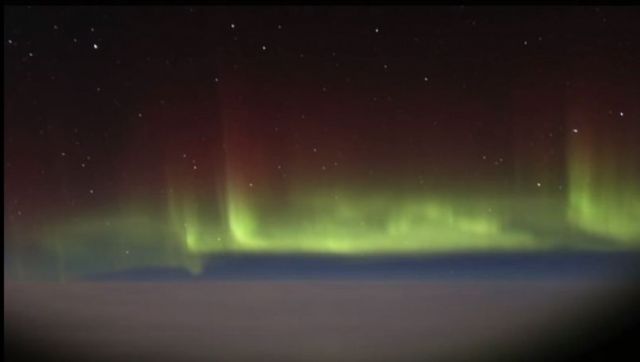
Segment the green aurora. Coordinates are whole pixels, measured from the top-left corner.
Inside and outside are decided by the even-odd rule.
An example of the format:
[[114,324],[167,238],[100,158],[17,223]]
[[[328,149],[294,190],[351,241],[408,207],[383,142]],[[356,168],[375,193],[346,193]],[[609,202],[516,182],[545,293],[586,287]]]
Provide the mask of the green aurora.
[[[228,158],[223,189],[211,190],[168,178],[169,190],[163,205],[156,199],[121,205],[119,209],[103,209],[59,218],[51,217],[42,227],[31,227],[31,233],[21,233],[39,246],[45,264],[54,257],[58,276],[111,271],[137,267],[160,266],[182,267],[198,274],[207,258],[224,253],[326,254],[347,256],[419,254],[486,251],[615,250],[633,250],[640,246],[640,176],[631,163],[639,160],[623,156],[624,148],[598,142],[594,133],[585,128],[579,137],[572,137],[567,144],[567,188],[551,192],[542,187],[533,187],[529,192],[485,189],[451,192],[441,188],[405,189],[366,185],[347,187],[341,183],[314,185],[306,180],[289,184],[284,192],[272,192],[268,183],[261,188],[248,182],[246,171],[232,166],[243,163],[242,159]],[[24,274],[28,268],[19,260],[13,265],[18,274]]]
[[640,251],[640,81],[635,20],[627,9],[493,10],[456,7],[436,9],[298,9],[114,8],[42,9],[17,7],[10,10],[5,41],[5,272],[20,278],[69,279],[138,268],[183,269],[195,274],[228,255],[265,254],[346,257],[426,256],[451,253],[512,253]]
[[[127,185],[120,199],[78,211],[47,214],[44,220],[13,227],[6,235],[13,240],[20,239],[29,253],[16,252],[9,271],[26,277],[34,270],[50,268],[53,262],[59,278],[144,267],[180,267],[196,274],[201,271],[206,261],[223,254],[321,254],[337,256],[419,255],[466,252],[538,252],[560,250],[626,251],[640,249],[640,158],[633,132],[595,128],[598,122],[582,122],[579,133],[569,130],[560,143],[564,150],[564,165],[552,167],[540,161],[542,153],[524,146],[524,153],[514,152],[515,168],[505,168],[487,177],[474,178],[474,172],[450,174],[434,168],[433,175],[426,171],[419,187],[410,171],[402,173],[401,156],[394,155],[392,166],[396,168],[376,183],[376,177],[352,177],[349,164],[326,178],[315,174],[308,155],[265,137],[248,122],[253,117],[242,108],[224,100],[222,119],[231,120],[224,123],[221,139],[225,154],[202,156],[214,165],[213,171],[199,178],[185,174],[176,161],[164,161],[166,193],[141,196],[140,189]],[[285,180],[274,169],[281,161],[288,167],[289,177]],[[459,165],[471,165],[470,160],[450,158]],[[527,145],[514,136],[513,145]],[[442,153],[446,145],[434,145]],[[444,159],[444,168],[451,165]]]
[[[98,213],[71,223],[58,223],[46,229],[38,236],[47,250],[57,256],[60,276],[66,268],[97,271],[105,271],[147,266],[166,266],[183,267],[196,274],[201,270],[205,258],[221,253],[297,253],[347,255],[423,254],[440,252],[580,250],[626,250],[639,248],[640,233],[638,193],[632,193],[634,185],[620,182],[616,187],[594,181],[583,183],[583,177],[590,175],[582,168],[574,166],[568,194],[529,196],[452,196],[418,193],[401,196],[396,193],[379,191],[317,191],[291,195],[277,207],[260,207],[256,196],[230,188],[226,200],[226,215],[219,217],[211,210],[212,206],[199,202],[205,195],[169,199],[167,213],[151,207],[134,207],[130,213]],[[84,260],[83,266],[75,265],[79,260]],[[622,202],[616,206],[613,199]]]
[[640,233],[640,158],[634,148],[612,143],[611,139],[597,138],[594,130],[583,128],[580,137],[572,137],[569,149],[569,168],[568,219],[570,223],[584,232],[614,239],[630,245],[637,245]]

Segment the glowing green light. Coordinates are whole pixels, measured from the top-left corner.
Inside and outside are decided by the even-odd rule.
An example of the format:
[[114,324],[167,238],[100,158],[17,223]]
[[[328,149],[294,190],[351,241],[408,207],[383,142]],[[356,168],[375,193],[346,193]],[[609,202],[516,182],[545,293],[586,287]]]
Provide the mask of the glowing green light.
[[568,148],[569,165],[568,169],[569,179],[569,219],[572,224],[589,233],[615,239],[625,244],[636,244],[640,238],[640,167],[640,157],[633,153],[625,152],[624,145],[612,144],[593,130],[584,127],[579,136],[572,137]]
[[252,249],[260,240],[256,234],[257,230],[257,222],[255,214],[256,210],[250,206],[250,202],[247,196],[237,191],[230,191],[227,201],[228,207],[228,218],[231,235],[235,243],[234,246],[239,249]]
[[65,268],[80,260],[85,269],[110,271],[143,266],[183,266],[196,273],[202,268],[204,256],[227,252],[262,253],[316,253],[350,255],[375,254],[406,254],[487,250],[547,250],[555,248],[585,249],[597,242],[603,249],[640,248],[640,172],[615,148],[599,147],[586,130],[568,144],[568,188],[555,194],[523,193],[516,194],[505,191],[457,191],[411,190],[396,192],[370,186],[343,184],[323,187],[300,181],[275,198],[267,187],[258,189],[239,172],[228,172],[224,191],[215,194],[205,188],[199,189],[188,185],[171,189],[164,205],[141,201],[127,205],[120,210],[65,218],[39,229],[34,237],[57,258],[59,275],[66,275]]

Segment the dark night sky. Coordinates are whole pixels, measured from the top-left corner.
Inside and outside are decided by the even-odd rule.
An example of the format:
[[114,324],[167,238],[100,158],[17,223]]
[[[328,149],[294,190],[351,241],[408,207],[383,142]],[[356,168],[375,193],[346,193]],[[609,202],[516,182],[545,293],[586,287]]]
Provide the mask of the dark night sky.
[[[5,247],[21,256],[27,249],[58,260],[108,260],[106,268],[154,264],[183,264],[195,255],[226,250],[301,252],[418,252],[428,250],[432,239],[440,250],[548,247],[565,238],[564,246],[586,235],[606,247],[638,247],[640,231],[635,221],[640,215],[640,101],[640,12],[637,7],[169,7],[22,7],[5,7],[4,43],[5,107]],[[375,225],[388,225],[379,241],[369,235],[382,235]]]

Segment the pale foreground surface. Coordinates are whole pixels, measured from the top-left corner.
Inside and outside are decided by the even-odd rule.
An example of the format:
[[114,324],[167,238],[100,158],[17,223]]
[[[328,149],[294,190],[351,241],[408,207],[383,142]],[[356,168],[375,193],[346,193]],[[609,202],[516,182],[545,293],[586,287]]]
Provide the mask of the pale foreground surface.
[[611,284],[603,281],[549,280],[502,281],[498,280],[418,281],[299,281],[108,282],[20,283],[5,281],[5,332],[25,345],[66,359],[183,361],[258,360],[288,361],[295,360],[395,361],[478,357],[511,348],[520,348],[553,335],[554,330],[583,320],[607,305],[612,289]]

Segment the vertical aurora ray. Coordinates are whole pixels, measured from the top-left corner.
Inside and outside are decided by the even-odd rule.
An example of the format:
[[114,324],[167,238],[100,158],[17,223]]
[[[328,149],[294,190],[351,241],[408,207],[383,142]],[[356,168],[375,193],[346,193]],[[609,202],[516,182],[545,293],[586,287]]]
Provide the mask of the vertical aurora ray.
[[203,234],[204,232],[199,215],[199,210],[198,203],[193,195],[185,194],[178,196],[173,188],[170,188],[168,195],[168,204],[169,220],[171,227],[172,233],[176,239],[176,241],[182,245],[186,252],[191,253],[196,253],[201,252]]
[[221,252],[226,250],[227,230],[219,211],[221,205],[217,193],[213,188],[209,191],[205,190],[199,190],[192,185],[187,185],[176,182],[169,182],[170,186],[167,195],[167,215],[172,237],[171,244],[181,252],[186,260],[199,261],[192,265],[191,271],[199,269],[202,254]]
[[[269,250],[271,241],[264,235],[264,227],[271,221],[268,215],[273,214],[276,209],[286,208],[286,196],[289,190],[283,190],[283,185],[274,171],[276,162],[274,153],[281,145],[264,136],[273,129],[264,120],[266,114],[255,110],[270,106],[259,102],[261,97],[249,93],[247,89],[236,86],[226,86],[220,95],[222,108],[220,113],[222,121],[223,135],[225,191],[224,198],[230,243],[228,247],[228,251],[252,251]],[[238,84],[243,84],[244,80],[237,80]]]
[[222,94],[225,107],[222,113],[222,118],[224,141],[224,159],[225,191],[224,198],[226,210],[226,219],[231,241],[231,250],[249,248],[256,243],[256,232],[257,222],[255,214],[256,210],[248,195],[248,185],[253,186],[254,181],[249,179],[247,173],[252,164],[251,156],[260,152],[248,137],[244,124],[249,116],[248,111],[233,101],[231,95],[227,92]]
[[253,249],[260,243],[257,235],[258,229],[256,210],[247,195],[236,189],[230,184],[227,199],[229,229],[233,240],[232,249]]
[[[568,218],[572,224],[588,233],[615,239],[623,243],[634,244],[640,239],[640,158],[636,151],[638,130],[612,127],[597,127],[587,124],[579,128],[573,128],[568,147],[568,176],[569,180],[568,209]],[[612,132],[619,133],[613,138]]]

